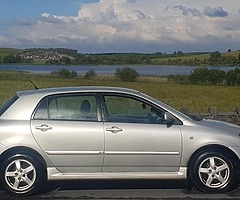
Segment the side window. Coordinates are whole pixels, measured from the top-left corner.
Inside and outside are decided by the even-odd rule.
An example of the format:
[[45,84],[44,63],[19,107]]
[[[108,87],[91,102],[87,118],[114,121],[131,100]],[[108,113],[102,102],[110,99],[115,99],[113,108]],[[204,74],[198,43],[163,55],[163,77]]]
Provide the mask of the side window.
[[38,107],[36,113],[35,111],[34,119],[49,119],[48,112],[47,98],[44,98],[40,103]]
[[91,121],[97,121],[97,104],[96,97],[93,95],[68,95],[62,96],[64,95],[59,95],[55,96],[52,96],[47,98],[41,102],[34,116],[34,119],[47,119],[45,118],[52,120],[70,120]]
[[129,98],[131,97],[119,96],[110,96],[106,95],[104,97],[106,109],[106,112],[107,120],[111,122],[115,122],[136,123],[143,123],[160,124],[164,124],[164,112],[148,104],[137,99]]

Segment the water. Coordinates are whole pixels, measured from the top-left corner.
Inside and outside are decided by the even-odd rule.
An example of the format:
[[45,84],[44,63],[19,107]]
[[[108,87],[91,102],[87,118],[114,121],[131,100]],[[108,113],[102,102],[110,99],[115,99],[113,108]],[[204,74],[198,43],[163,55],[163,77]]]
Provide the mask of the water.
[[[90,70],[94,70],[97,74],[104,74],[109,75],[114,74],[117,68],[130,67],[134,69],[141,75],[153,75],[164,76],[172,74],[175,75],[180,74],[184,74],[189,75],[193,69],[198,68],[195,66],[163,66],[149,65],[143,66],[145,65],[137,66],[69,66],[47,65],[7,65],[1,64],[0,66],[0,70],[12,70],[17,71],[16,67],[23,71],[27,71],[32,73],[36,73],[49,74],[53,71],[58,71],[63,68],[66,68],[71,71],[75,71],[79,74],[84,74]],[[227,71],[234,69],[236,67],[211,67],[213,66],[207,68],[212,69],[217,69]]]

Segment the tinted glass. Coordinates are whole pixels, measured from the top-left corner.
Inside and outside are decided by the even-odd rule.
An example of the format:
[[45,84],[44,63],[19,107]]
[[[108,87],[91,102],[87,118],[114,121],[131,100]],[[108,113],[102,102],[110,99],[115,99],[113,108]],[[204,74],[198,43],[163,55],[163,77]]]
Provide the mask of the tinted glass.
[[38,108],[35,114],[34,119],[40,119],[61,120],[74,120],[93,121],[97,121],[97,104],[96,99],[94,95],[71,95],[67,96],[55,96],[49,97],[45,99],[40,103]]
[[116,122],[137,123],[143,123],[160,124],[165,123],[164,118],[164,112],[159,109],[155,108],[148,104],[137,99],[129,98],[131,97],[115,96],[105,96],[105,101],[107,116],[107,120],[111,122]]

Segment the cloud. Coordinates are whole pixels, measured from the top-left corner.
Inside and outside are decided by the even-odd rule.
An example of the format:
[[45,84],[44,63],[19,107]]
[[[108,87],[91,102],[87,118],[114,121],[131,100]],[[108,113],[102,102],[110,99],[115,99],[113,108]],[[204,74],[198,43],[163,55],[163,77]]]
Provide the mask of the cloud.
[[0,45],[4,46],[5,45],[9,42],[9,39],[7,37],[0,35]]
[[32,20],[28,18],[24,17],[17,17],[15,21],[16,24],[22,26],[33,26],[35,22]]
[[51,24],[62,24],[71,23],[75,22],[75,18],[73,17],[65,16],[61,16],[51,15],[47,13],[43,13],[41,16],[40,21],[44,23]]
[[188,15],[197,16],[201,16],[202,15],[200,11],[194,8],[188,8],[182,5],[178,5],[178,6],[173,7],[180,10],[181,10],[183,15]]
[[205,16],[214,17],[224,17],[228,16],[228,12],[223,10],[223,9],[222,7],[212,8],[209,6],[208,6],[204,8],[203,14],[207,15]]
[[[4,39],[10,41],[9,45],[52,47],[64,47],[75,48],[82,52],[91,52],[112,51],[117,52],[122,51],[126,52],[133,51],[138,52],[167,51],[182,50],[186,49],[187,51],[196,50],[207,47],[211,49],[220,47],[225,48],[227,42],[237,48],[240,46],[239,37],[240,28],[235,24],[239,24],[239,10],[229,6],[225,0],[212,0],[210,3],[206,0],[199,1],[195,0],[130,0],[103,0],[90,4],[82,4],[78,13],[76,16],[61,16],[43,13],[36,22],[22,18],[18,20],[20,26],[7,29],[4,35],[0,33]],[[233,0],[232,5],[236,5],[239,0]]]

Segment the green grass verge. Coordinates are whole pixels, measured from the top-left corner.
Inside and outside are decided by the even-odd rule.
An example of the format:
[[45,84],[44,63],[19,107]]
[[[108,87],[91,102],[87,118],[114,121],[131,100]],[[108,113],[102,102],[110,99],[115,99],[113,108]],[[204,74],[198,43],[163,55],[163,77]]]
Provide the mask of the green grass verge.
[[[240,106],[240,87],[224,86],[210,86],[188,85],[169,84],[165,78],[155,77],[140,77],[138,82],[122,82],[117,80],[111,76],[99,76],[93,80],[86,80],[81,77],[73,79],[68,79],[52,78],[48,75],[27,74],[36,85],[40,88],[54,87],[71,86],[111,86],[131,88],[139,90],[164,102],[177,109],[184,108],[188,108],[190,112],[207,112],[209,107],[216,106],[219,112],[234,111],[236,107]],[[18,90],[35,89],[25,77],[18,73],[10,72],[0,72],[0,105],[4,102]]]

